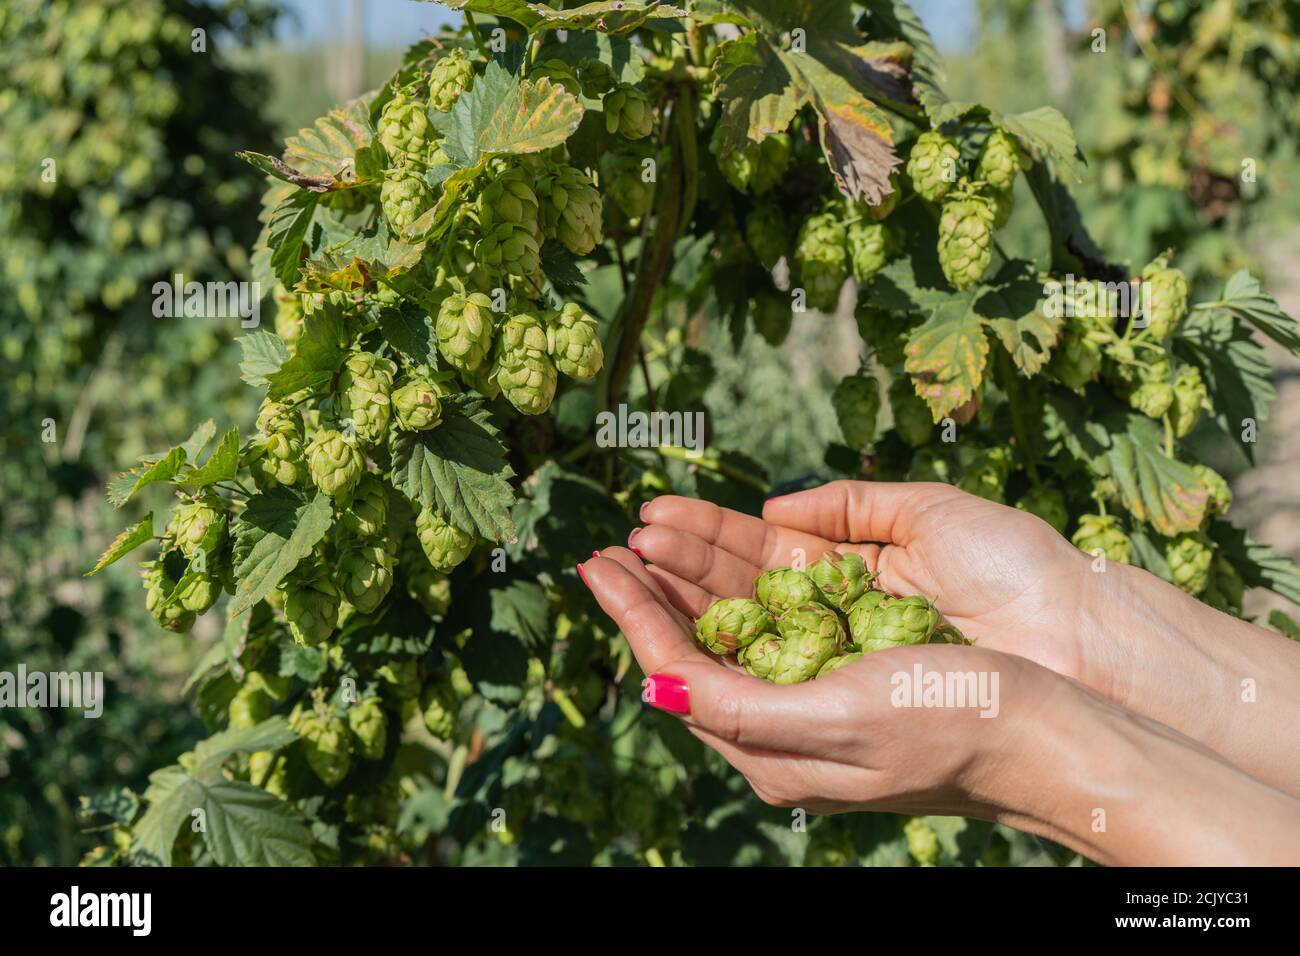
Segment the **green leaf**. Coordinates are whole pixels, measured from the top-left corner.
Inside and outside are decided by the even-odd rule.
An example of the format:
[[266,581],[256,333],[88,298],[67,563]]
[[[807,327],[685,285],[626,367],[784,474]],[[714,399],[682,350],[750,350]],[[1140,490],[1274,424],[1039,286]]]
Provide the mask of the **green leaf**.
[[328,659],[323,650],[303,646],[295,643],[285,643],[281,650],[279,676],[296,677],[308,684],[317,684],[328,669]]
[[1234,527],[1224,521],[1215,521],[1210,528],[1210,535],[1241,577],[1246,587],[1263,587],[1271,590],[1292,602],[1300,602],[1300,570],[1291,559],[1276,552],[1271,546],[1255,541],[1245,530]]
[[201,787],[188,788],[195,796],[201,795],[207,823],[203,841],[219,866],[262,866],[285,867],[315,865],[312,834],[293,807],[282,799],[250,783],[223,780]]
[[[1179,356],[1200,370],[1214,405],[1213,418],[1226,434],[1238,437],[1247,420],[1259,423],[1267,420],[1277,392],[1272,381],[1273,371],[1264,350],[1248,329],[1229,312],[1200,311],[1190,314],[1180,328],[1174,341],[1174,349]],[[1254,443],[1237,441],[1249,460],[1254,461]]]
[[271,251],[270,265],[276,278],[287,288],[291,288],[297,283],[304,254],[303,244],[317,207],[318,195],[300,189],[292,194],[273,209],[266,225],[266,241]]
[[214,419],[207,419],[193,430],[189,438],[179,446],[186,452],[186,462],[196,462],[216,432],[216,425]]
[[129,825],[138,813],[140,802],[135,793],[126,787],[102,791],[91,795],[82,795],[79,800],[80,810],[84,816],[95,815],[104,815],[122,825]]
[[459,170],[444,181],[441,194],[433,207],[427,210],[410,225],[403,235],[403,239],[411,243],[422,243],[440,238],[453,223],[455,215],[463,205],[465,193],[487,165],[487,157],[475,165]]
[[229,613],[235,616],[266,597],[296,566],[328,532],[333,522],[333,506],[328,496],[318,492],[310,502],[299,494],[282,487],[251,497],[244,511],[233,524],[235,573],[238,583]]
[[289,351],[277,334],[263,330],[258,330],[242,336],[238,339],[243,355],[240,367],[242,380],[251,386],[261,388],[267,386],[270,376],[280,369],[289,358]]
[[1268,622],[1270,626],[1286,637],[1294,641],[1300,641],[1300,624],[1280,609],[1273,609],[1269,615]]
[[584,113],[580,100],[545,77],[537,81],[524,80],[512,75],[493,60],[469,90],[460,96],[450,113],[430,112],[430,123],[443,134],[442,148],[453,163],[463,168],[477,166],[483,158],[496,155],[533,153],[559,146],[577,129]]
[[313,194],[329,192],[339,189],[352,187],[352,180],[350,175],[346,178],[340,175],[314,176],[306,174],[276,157],[250,150],[242,150],[235,153],[236,157],[246,162],[261,172],[275,179]]
[[530,32],[547,29],[597,30],[607,34],[627,34],[653,20],[680,19],[687,15],[686,10],[659,2],[642,3],[635,0],[598,0],[560,11],[539,3],[528,3],[528,9],[539,17],[538,24],[529,28]]
[[1089,234],[1073,196],[1045,164],[1036,164],[1025,172],[1025,177],[1048,225],[1051,242],[1051,270],[1058,274],[1072,273],[1077,275],[1104,278],[1123,278],[1125,272],[1108,264],[1104,253]]
[[115,562],[141,545],[153,538],[153,517],[152,512],[136,524],[122,531],[101,555],[93,568],[82,576],[92,576]]
[[509,633],[519,638],[526,647],[535,652],[546,645],[551,635],[549,603],[544,589],[534,581],[514,580],[505,585],[491,590],[491,626],[493,630]]
[[981,382],[989,348],[981,317],[975,310],[973,294],[954,296],[933,311],[929,319],[912,333],[905,348],[907,372],[912,376],[917,394],[927,402],[936,421],[970,400]]
[[186,487],[195,488],[208,486],[235,478],[238,470],[240,437],[239,430],[236,425],[226,432],[203,466],[187,473],[176,483]]
[[326,301],[317,312],[305,319],[303,333],[294,355],[285,362],[278,371],[268,376],[268,398],[279,400],[306,388],[314,392],[327,386],[345,357],[348,344],[348,334],[341,306]]
[[1047,361],[1056,342],[1064,318],[1045,316],[1039,306],[1043,289],[1031,264],[1023,261],[1013,261],[1005,265],[987,288],[980,293],[975,303],[975,310],[998,337],[1018,368],[1027,376],[1034,376]]
[[581,288],[587,281],[585,276],[578,266],[578,259],[561,243],[555,240],[547,240],[540,249],[540,261],[546,277],[559,292],[570,293]]
[[[361,97],[342,107],[333,109],[324,116],[315,120],[312,126],[300,129],[297,134],[286,139],[284,157],[286,162],[307,175],[334,178],[345,168],[355,169],[357,151],[371,142],[371,130],[365,98]],[[366,181],[356,178],[355,185],[364,185]]]
[[143,488],[154,483],[172,481],[186,462],[186,452],[180,445],[171,449],[160,459],[143,462],[141,466],[128,471],[115,477],[109,484],[107,496],[114,508],[121,508]]
[[224,642],[219,641],[211,645],[200,660],[192,670],[182,689],[182,695],[188,695],[195,686],[217,672],[225,669],[227,665],[227,654]]
[[454,525],[494,541],[508,541],[516,531],[509,513],[515,497],[508,480],[515,474],[507,462],[505,450],[481,402],[465,395],[444,399],[442,423],[436,428],[416,433],[394,430],[391,435],[392,477],[395,486],[416,504],[441,510]]
[[1215,302],[1195,305],[1197,310],[1215,308],[1228,312],[1251,324],[1294,354],[1300,354],[1300,333],[1295,320],[1282,311],[1274,299],[1263,290],[1258,280],[1243,269],[1232,275],[1227,282],[1221,299]]
[[416,364],[433,364],[435,360],[436,346],[432,315],[426,311],[417,307],[404,306],[395,308],[385,308],[379,312],[379,325],[385,341],[399,352],[409,361]]
[[1079,149],[1072,126],[1067,118],[1056,108],[1044,106],[1020,114],[1006,114],[995,111],[988,112],[993,122],[1018,138],[1025,149],[1039,162],[1053,161],[1056,167],[1066,174],[1077,180],[1081,178],[1081,171],[1085,161]]
[[586,60],[597,60],[611,67],[615,77],[619,82],[636,85],[640,83],[644,75],[644,62],[637,48],[627,36],[614,36],[592,31],[570,33],[564,42],[548,42],[543,48],[538,60],[557,59],[575,66]]

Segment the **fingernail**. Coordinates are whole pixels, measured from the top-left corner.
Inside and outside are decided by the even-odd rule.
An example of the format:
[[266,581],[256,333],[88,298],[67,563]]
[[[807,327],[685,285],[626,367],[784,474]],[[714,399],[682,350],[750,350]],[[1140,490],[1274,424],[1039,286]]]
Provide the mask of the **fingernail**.
[[676,676],[664,674],[653,674],[643,682],[642,700],[653,707],[674,714],[690,714],[689,692],[686,682]]
[[629,533],[627,541],[627,547],[635,554],[644,560],[645,557],[641,550],[635,546],[634,541],[643,529],[639,528],[635,528]]
[[646,513],[649,506],[651,502],[644,502],[640,507],[639,512],[639,516],[642,521],[646,521]]
[[594,550],[591,555],[592,558],[599,557],[600,555],[600,551],[598,550]]
[[579,577],[583,584],[589,588],[589,585],[585,578],[581,564],[578,564],[576,567]]

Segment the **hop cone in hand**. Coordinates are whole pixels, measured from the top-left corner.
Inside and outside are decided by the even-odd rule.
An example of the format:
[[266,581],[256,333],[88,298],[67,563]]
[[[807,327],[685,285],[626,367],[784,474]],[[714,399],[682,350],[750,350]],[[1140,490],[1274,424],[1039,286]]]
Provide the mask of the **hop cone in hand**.
[[607,132],[612,135],[616,133],[630,140],[637,140],[649,135],[653,128],[653,109],[648,97],[633,85],[620,85],[602,98]]
[[472,549],[474,542],[474,535],[456,527],[431,508],[424,508],[418,514],[416,524],[418,539],[426,557],[434,569],[443,572],[450,572],[466,558]]
[[795,607],[821,600],[821,592],[808,574],[789,568],[780,568],[768,571],[759,576],[755,583],[756,600],[775,618]]
[[872,631],[873,621],[883,606],[893,603],[896,599],[880,590],[867,590],[848,608],[847,617],[851,641],[854,648],[861,650],[862,643]]
[[799,683],[814,678],[825,663],[835,656],[843,645],[846,637],[844,627],[836,612],[822,604],[805,604],[792,609],[779,617],[777,624],[781,639],[779,649],[765,678],[777,684]]
[[1015,176],[1021,171],[1023,158],[1019,142],[1015,137],[1001,129],[995,129],[986,140],[977,161],[975,178],[984,181],[994,190],[1000,192],[1010,190],[1014,184]]
[[549,355],[549,342],[546,329],[535,314],[522,312],[511,317],[503,324],[497,346],[492,376],[501,392],[513,406],[525,415],[543,414],[550,406],[557,388],[557,370]]
[[393,411],[400,428],[409,431],[422,431],[436,427],[441,421],[441,406],[438,387],[426,377],[410,374],[399,381],[391,396]]
[[463,372],[474,372],[483,364],[491,348],[493,332],[492,301],[482,293],[472,293],[464,296],[453,294],[442,301],[435,324],[435,330],[440,354],[453,367]]
[[339,560],[337,581],[345,598],[362,613],[370,613],[376,609],[390,590],[393,578],[392,556],[382,544],[372,542],[353,546],[344,551]]
[[300,738],[304,754],[310,767],[324,783],[332,788],[345,778],[351,766],[351,737],[346,723],[337,717],[325,714],[315,709],[305,710],[298,704],[290,718],[290,724]]
[[1176,437],[1182,437],[1190,433],[1200,418],[1203,411],[1212,410],[1207,390],[1199,370],[1192,366],[1185,366],[1179,372],[1172,385],[1173,398],[1169,409]]
[[380,191],[380,200],[384,213],[394,232],[401,233],[433,205],[435,198],[433,192],[414,168],[403,165],[387,170]]
[[551,313],[547,324],[548,350],[553,358],[558,371],[578,381],[586,381],[595,377],[603,366],[603,352],[596,320],[575,303],[567,303],[559,312]]
[[602,239],[602,202],[600,194],[591,181],[582,171],[571,166],[561,165],[555,167],[539,178],[537,188],[543,231],[547,237],[556,238],[575,255],[586,256]]
[[830,552],[809,567],[807,573],[819,590],[825,603],[846,613],[850,607],[865,591],[877,575],[867,569],[864,561],[859,554]]
[[950,283],[958,290],[964,290],[978,283],[988,269],[992,259],[993,211],[987,199],[973,194],[946,201],[943,206],[939,227],[938,253],[941,266]]
[[1144,297],[1141,301],[1149,304],[1146,316],[1148,324],[1146,330],[1156,341],[1163,341],[1171,335],[1187,311],[1189,292],[1188,280],[1180,270],[1169,267],[1167,257],[1161,256],[1149,263],[1142,271],[1143,284],[1149,284],[1149,289],[1140,290]]
[[890,384],[889,399],[894,422],[894,428],[905,443],[914,448],[921,447],[929,441],[933,431],[934,424],[932,415],[926,402],[917,395],[909,377],[901,374]]
[[850,651],[850,652],[838,654],[826,662],[816,674],[816,678],[822,678],[835,671],[862,658],[865,654],[860,651]]
[[364,459],[355,446],[336,430],[324,428],[318,432],[307,450],[309,470],[313,483],[328,496],[346,498],[355,487],[365,468]]
[[807,217],[800,230],[794,256],[794,267],[807,294],[807,305],[821,311],[833,311],[837,306],[840,291],[849,273],[846,258],[846,234],[844,226],[832,212]]
[[880,396],[878,381],[868,373],[860,372],[849,376],[839,382],[830,397],[842,432],[849,447],[856,451],[864,451],[875,441],[877,420],[880,408]]
[[1118,519],[1112,515],[1083,515],[1076,531],[1071,540],[1075,547],[1087,553],[1096,555],[1099,551],[1107,560],[1129,563],[1131,559],[1131,546],[1129,540],[1118,525]]
[[1181,534],[1168,540],[1165,551],[1173,583],[1189,594],[1196,595],[1204,591],[1209,583],[1211,564],[1214,556],[1213,545],[1205,535],[1199,532]]
[[747,243],[760,263],[770,271],[786,253],[788,245],[788,236],[785,218],[778,203],[765,201],[756,204],[750,211],[745,220],[745,237]]
[[439,60],[431,72],[429,80],[429,105],[434,109],[441,112],[449,112],[461,94],[472,86],[475,76],[473,66],[463,50],[453,49],[450,53]]
[[1017,508],[1035,515],[1047,522],[1059,533],[1063,534],[1068,522],[1068,513],[1064,495],[1057,489],[1039,485],[1028,490],[1016,503]]
[[341,416],[352,421],[355,433],[360,441],[369,446],[380,442],[386,435],[391,413],[390,397],[395,365],[389,360],[365,351],[353,351],[348,356],[338,380],[339,407]]
[[934,634],[941,620],[939,613],[927,599],[917,594],[904,598],[883,602],[870,615],[861,635],[854,631],[854,640],[864,652],[869,653],[889,648],[928,642]]
[[763,635],[775,636],[777,632],[773,619],[763,607],[756,602],[745,598],[725,598],[713,603],[696,623],[696,640],[714,653],[725,655],[743,649]]
[[910,153],[907,165],[907,173],[912,182],[914,190],[925,199],[935,203],[942,200],[955,186],[960,155],[960,151],[955,143],[937,131],[926,131],[919,136]]
[[348,725],[358,744],[358,750],[364,759],[377,760],[383,757],[387,740],[388,718],[379,697],[368,697],[357,702],[348,709]]
[[426,109],[418,87],[399,88],[383,109],[377,125],[378,137],[394,164],[403,164],[410,158],[423,161],[429,146],[428,119]]

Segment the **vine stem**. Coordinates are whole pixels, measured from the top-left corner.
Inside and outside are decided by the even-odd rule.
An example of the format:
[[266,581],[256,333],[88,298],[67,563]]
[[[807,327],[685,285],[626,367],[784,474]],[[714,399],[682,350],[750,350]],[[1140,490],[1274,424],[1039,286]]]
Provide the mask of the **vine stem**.
[[658,868],[666,867],[666,863],[657,848],[651,847],[645,850],[643,855],[647,862],[651,867]]
[[448,800],[452,799],[462,777],[467,764],[468,748],[465,744],[458,744],[454,749],[448,764],[448,774],[444,789],[444,798]]
[[577,729],[581,729],[586,726],[586,721],[582,714],[561,688],[551,688],[550,696],[572,726]]
[[464,11],[466,22],[469,27],[475,43],[480,53],[488,59],[492,59],[492,55],[485,45],[483,41],[473,14],[470,10],[466,9]]
[[753,487],[764,494],[768,493],[769,485],[764,480],[720,460],[695,456],[690,450],[674,445],[659,445],[656,450],[663,456],[685,461],[704,469],[715,472]]

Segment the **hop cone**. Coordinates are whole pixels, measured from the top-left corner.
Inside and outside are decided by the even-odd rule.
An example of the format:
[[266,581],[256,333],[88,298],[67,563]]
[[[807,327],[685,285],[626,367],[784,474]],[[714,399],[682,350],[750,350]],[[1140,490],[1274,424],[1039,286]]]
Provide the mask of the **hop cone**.
[[892,242],[889,227],[882,223],[877,222],[855,221],[848,226],[846,234],[849,257],[853,274],[856,280],[861,283],[867,282],[887,264],[892,248]]
[[471,293],[465,296],[453,294],[442,301],[435,324],[435,330],[440,354],[453,367],[463,372],[474,372],[484,363],[492,344],[493,326],[492,302],[483,293]]
[[304,318],[301,304],[297,295],[277,284],[275,293],[276,311],[274,321],[276,334],[285,344],[290,354],[294,354],[298,342],[302,335]]
[[307,646],[315,646],[322,643],[330,636],[337,624],[341,597],[337,588],[321,574],[303,579],[294,578],[285,586],[284,612],[293,636],[298,643]]
[[427,378],[417,375],[409,375],[400,380],[391,395],[393,412],[400,428],[409,431],[422,431],[436,427],[441,421],[441,406],[438,387]]
[[864,561],[859,554],[830,552],[809,567],[807,573],[821,593],[824,603],[847,613],[848,609],[865,591],[877,575],[867,569]]
[[559,312],[551,314],[547,324],[548,349],[559,372],[578,381],[586,381],[595,377],[603,366],[604,356],[596,320],[575,303],[567,303]]
[[429,147],[429,126],[425,103],[420,99],[418,87],[405,87],[397,90],[384,107],[377,125],[378,137],[394,164],[399,166],[411,158],[423,161]]
[[893,603],[896,599],[882,591],[868,589],[850,605],[846,613],[852,646],[861,651],[863,642],[871,632],[872,622],[883,606]]
[[882,602],[863,624],[861,635],[856,629],[853,633],[854,640],[865,653],[901,646],[925,643],[933,636],[940,622],[940,615],[930,602],[922,596],[914,595],[905,598]]
[[585,58],[577,65],[577,74],[583,95],[592,98],[599,98],[612,89],[616,82],[616,78],[613,70],[608,64],[601,60],[593,58]]
[[1148,323],[1146,331],[1158,341],[1163,341],[1171,335],[1187,311],[1189,292],[1187,279],[1180,270],[1169,267],[1167,257],[1161,256],[1149,263],[1142,271],[1143,284],[1150,284],[1149,290],[1143,290],[1148,306],[1146,318]]
[[1017,508],[1035,515],[1048,523],[1059,533],[1063,534],[1068,522],[1068,513],[1064,495],[1057,489],[1039,485],[1028,490],[1016,503]]
[[395,368],[390,360],[362,351],[353,351],[348,356],[338,380],[339,408],[343,419],[351,419],[356,436],[365,444],[372,445],[381,441],[386,434],[391,414],[390,394]]
[[474,245],[475,259],[492,274],[514,276],[535,281],[541,276],[540,252],[537,240],[527,228],[507,222],[501,222],[487,231]]
[[626,153],[610,153],[601,162],[602,180],[606,190],[625,217],[630,220],[638,220],[648,212],[652,203],[654,188],[653,184],[644,180],[642,173],[642,161],[638,156]]
[[252,442],[248,464],[257,487],[265,489],[280,485],[290,486],[298,484],[307,476],[306,464],[303,454],[304,429],[302,416],[296,409],[284,404],[267,400],[261,407],[256,421],[260,435]]
[[448,55],[438,60],[431,72],[429,79],[429,106],[439,112],[449,112],[461,94],[472,86],[475,76],[473,66],[463,50],[453,49]]
[[1013,466],[1011,449],[1000,445],[978,451],[963,468],[963,473],[957,484],[960,489],[995,502],[1001,503],[1004,499],[1004,488]]
[[357,742],[357,748],[361,756],[370,760],[377,760],[383,757],[387,740],[388,718],[379,697],[368,697],[357,702],[348,709],[348,725]]
[[1018,140],[1010,134],[1000,129],[995,129],[986,140],[977,160],[975,178],[988,184],[993,190],[1001,192],[1010,190],[1014,184],[1015,178],[1022,168],[1022,155]]
[[434,204],[434,193],[419,174],[410,166],[403,165],[387,170],[380,191],[380,200],[383,211],[395,233],[401,233]]
[[385,664],[375,671],[375,676],[387,684],[394,699],[403,702],[419,697],[421,682],[419,664],[416,660],[408,659]]
[[550,59],[536,64],[530,70],[528,76],[530,80],[535,81],[545,78],[560,86],[567,92],[575,96],[581,95],[581,86],[580,81],[572,66],[564,60],[556,59]]
[[821,593],[809,575],[804,572],[788,568],[781,568],[768,571],[759,576],[755,583],[756,600],[774,617],[778,617],[792,608],[821,600]]
[[1214,554],[1213,545],[1205,535],[1199,532],[1180,534],[1167,541],[1165,551],[1171,574],[1172,582],[1187,593],[1197,596],[1209,586],[1210,570]]
[[586,256],[602,239],[602,202],[600,194],[591,181],[582,171],[571,166],[563,165],[554,168],[539,178],[537,191],[544,235],[557,239],[575,255]]
[[313,482],[321,491],[330,496],[346,498],[356,486],[365,468],[364,459],[355,446],[336,430],[324,428],[318,432],[307,450],[309,472]]
[[300,739],[307,762],[319,778],[330,787],[335,786],[345,778],[351,766],[351,737],[347,725],[342,719],[313,710],[303,710],[299,707],[291,714],[290,723]]
[[1197,464],[1192,468],[1208,490],[1207,511],[1210,514],[1226,515],[1232,502],[1232,493],[1228,484],[1222,476],[1205,465]]
[[1089,329],[1080,322],[1070,321],[1066,326],[1062,340],[1054,351],[1048,365],[1048,371],[1061,383],[1073,389],[1079,389],[1095,379],[1102,363],[1101,347],[1093,338]]
[[745,220],[745,239],[758,261],[767,269],[772,269],[785,254],[788,246],[788,237],[786,221],[779,205],[774,202],[759,202],[751,209]]
[[816,674],[816,678],[822,678],[835,671],[862,658],[865,655],[860,651],[851,651],[853,652],[841,653],[833,657],[824,664]]
[[465,560],[474,545],[474,535],[452,525],[442,515],[430,508],[423,508],[416,518],[416,528],[419,542],[430,564],[436,571],[449,572]]
[[1071,540],[1074,546],[1084,552],[1095,555],[1099,552],[1108,560],[1124,563],[1129,563],[1131,559],[1131,546],[1129,540],[1118,524],[1118,519],[1112,515],[1086,515],[1081,516],[1079,525]]
[[906,169],[915,191],[925,199],[935,203],[942,200],[955,185],[960,157],[960,151],[955,143],[938,131],[927,131],[919,136],[910,153]]
[[832,212],[807,217],[800,230],[794,255],[795,269],[806,292],[808,306],[821,311],[833,311],[837,306],[840,291],[848,275],[846,256],[846,228]]
[[1172,385],[1164,381],[1150,381],[1142,383],[1130,392],[1128,398],[1129,404],[1136,410],[1152,418],[1159,419],[1172,407],[1175,396]]
[[340,516],[339,525],[347,534],[356,539],[375,537],[384,532],[388,514],[388,497],[385,482],[374,475],[365,472],[357,482],[347,509]]
[[550,406],[557,387],[557,370],[549,355],[547,330],[535,314],[522,312],[511,317],[503,324],[497,344],[492,376],[500,391],[513,406],[525,415],[543,414]]
[[1003,228],[1009,221],[1014,209],[1014,191],[1009,189],[1004,191],[994,191],[983,194],[989,203],[992,216],[993,227],[995,231]]
[[1212,409],[1207,390],[1199,370],[1192,366],[1185,366],[1179,372],[1173,383],[1172,390],[1173,398],[1169,409],[1176,437],[1183,437],[1191,431],[1199,420],[1203,411]]
[[917,395],[909,377],[900,374],[890,385],[889,398],[895,430],[905,443],[914,448],[923,446],[930,440],[934,426],[933,417],[926,402]]
[[1245,585],[1232,563],[1221,554],[1216,552],[1212,561],[1208,586],[1201,595],[1202,600],[1211,606],[1228,613],[1240,615],[1244,596]]
[[781,182],[790,158],[791,143],[788,135],[783,133],[768,136],[759,142],[748,141],[721,156],[725,133],[724,124],[718,123],[709,147],[719,160],[719,168],[730,185],[738,191],[760,195],[768,192]]
[[822,604],[804,604],[788,611],[778,618],[777,625],[781,637],[779,650],[769,672],[764,678],[778,684],[793,684],[813,679],[824,664],[838,653],[846,638],[844,626],[836,612]]
[[196,612],[168,600],[178,583],[166,573],[163,560],[159,560],[150,562],[142,562],[140,574],[146,591],[146,608],[161,628],[180,633],[186,632],[192,627],[196,617]]
[[406,579],[407,593],[422,606],[430,616],[437,617],[444,616],[450,606],[451,598],[450,580],[447,575],[434,569],[429,563],[416,534],[408,534],[403,540],[400,563]]
[[222,589],[220,581],[210,575],[205,574],[191,579],[188,583],[181,586],[177,599],[180,606],[186,610],[201,614],[210,609],[220,595]]
[[940,860],[941,850],[938,836],[924,817],[913,817],[903,826],[909,853],[920,866],[936,866]]
[[513,167],[504,170],[483,188],[475,202],[480,225],[485,229],[491,229],[502,224],[507,224],[523,229],[533,236],[541,235],[540,206],[537,197],[529,183],[531,177],[521,167]]
[[356,608],[363,613],[373,612],[388,594],[393,581],[393,567],[392,556],[382,544],[372,542],[356,545],[345,550],[339,559],[336,579],[344,597]]
[[247,683],[241,686],[228,704],[228,720],[230,728],[245,728],[250,727],[268,718],[270,713],[270,699],[257,688]]
[[421,698],[422,715],[426,728],[437,739],[446,741],[452,737],[459,712],[460,704],[459,698],[449,683],[437,681],[426,688]]
[[881,364],[888,367],[904,364],[905,348],[909,332],[909,326],[906,320],[901,321],[896,315],[872,306],[862,297],[855,308],[854,316],[860,337],[874,349]]
[[616,133],[630,140],[637,140],[647,136],[652,132],[654,119],[652,105],[644,93],[633,85],[620,85],[603,97],[603,106],[607,132],[612,135]]
[[864,451],[875,441],[877,420],[880,408],[879,384],[873,376],[860,372],[840,380],[832,394],[831,399],[845,441],[854,451]]
[[726,655],[744,648],[763,635],[775,636],[777,632],[773,619],[763,607],[755,601],[744,598],[726,598],[713,603],[697,622],[695,635],[698,642],[716,654]]
[[793,320],[793,311],[788,297],[775,291],[765,290],[757,295],[750,306],[755,330],[772,346],[779,346],[788,336]]
[[[191,501],[177,506],[174,510],[166,532],[185,557],[193,559],[211,528],[224,529],[226,518],[220,499],[215,495],[203,493]],[[220,529],[212,548],[219,550],[225,537],[225,531]]]
[[737,653],[737,660],[750,675],[763,679],[770,679],[780,655],[782,639],[778,633],[770,636],[763,635]]
[[992,255],[993,212],[987,199],[976,196],[968,196],[944,202],[939,227],[938,253],[941,266],[950,283],[960,291],[977,284],[990,266]]

